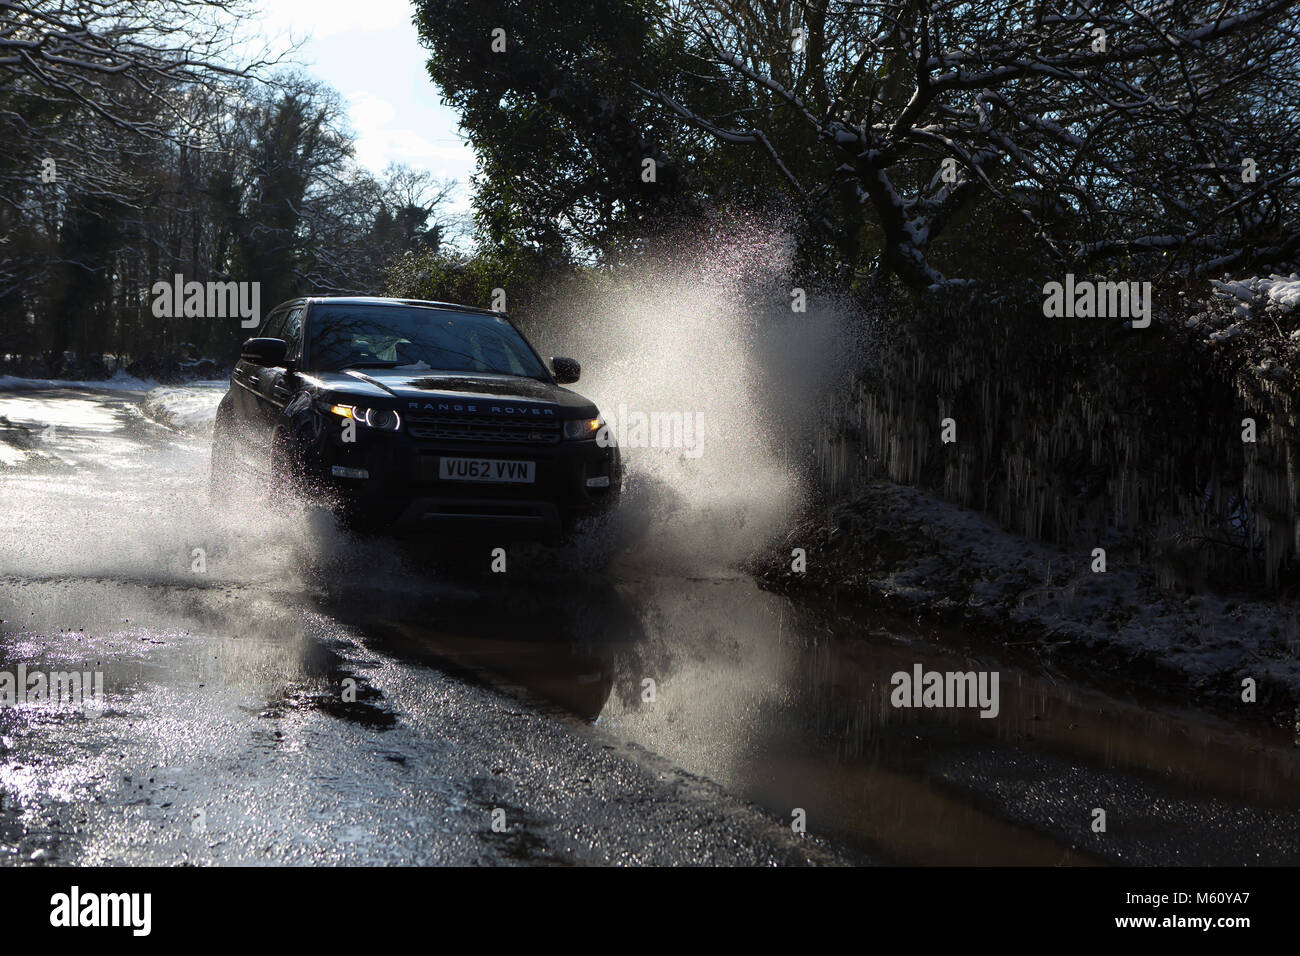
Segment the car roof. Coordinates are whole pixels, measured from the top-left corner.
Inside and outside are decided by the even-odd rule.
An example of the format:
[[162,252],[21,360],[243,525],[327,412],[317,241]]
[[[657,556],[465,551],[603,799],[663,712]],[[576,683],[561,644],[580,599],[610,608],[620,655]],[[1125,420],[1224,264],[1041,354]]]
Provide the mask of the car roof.
[[504,320],[508,319],[507,313],[499,311],[456,303],[438,301],[370,296],[307,296],[297,300],[310,304],[379,305],[399,305],[461,311],[494,316]]

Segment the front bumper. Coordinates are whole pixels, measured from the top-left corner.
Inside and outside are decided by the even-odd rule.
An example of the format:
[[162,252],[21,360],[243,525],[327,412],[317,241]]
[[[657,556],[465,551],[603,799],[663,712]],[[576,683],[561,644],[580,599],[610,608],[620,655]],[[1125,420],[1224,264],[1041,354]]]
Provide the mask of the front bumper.
[[[520,537],[551,537],[561,533],[579,519],[604,513],[616,505],[622,481],[621,461],[617,447],[603,447],[594,440],[565,441],[547,445],[416,440],[405,433],[357,429],[355,442],[343,442],[338,428],[325,431],[319,452],[320,477],[333,498],[366,523],[434,533],[498,532]],[[439,478],[439,461],[444,457],[534,462],[534,481],[527,483],[504,483]]]

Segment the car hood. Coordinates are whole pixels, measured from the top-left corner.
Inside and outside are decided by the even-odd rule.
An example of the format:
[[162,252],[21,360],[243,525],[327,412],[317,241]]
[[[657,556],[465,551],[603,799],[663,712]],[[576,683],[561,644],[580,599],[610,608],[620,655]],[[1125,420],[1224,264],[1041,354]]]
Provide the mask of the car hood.
[[456,411],[511,414],[522,408],[542,406],[576,413],[594,409],[592,403],[583,396],[552,383],[506,375],[453,373],[391,369],[351,369],[342,372],[320,373],[313,376],[332,396],[372,400],[382,399],[397,400],[383,403],[402,409],[420,408],[435,412],[441,405],[454,405]]

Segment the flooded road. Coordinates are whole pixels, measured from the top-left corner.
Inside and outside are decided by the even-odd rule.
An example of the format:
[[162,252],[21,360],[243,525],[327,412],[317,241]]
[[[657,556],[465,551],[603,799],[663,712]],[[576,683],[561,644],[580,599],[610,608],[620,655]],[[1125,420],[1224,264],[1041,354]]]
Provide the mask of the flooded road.
[[[483,552],[344,536],[318,515],[247,500],[207,504],[208,443],[144,418],[138,393],[65,388],[0,394],[0,671],[100,671],[106,696],[102,714],[42,702],[0,709],[0,857],[10,863],[624,863],[1279,864],[1300,862],[1300,753],[1290,735],[1178,709],[1135,688],[1092,688],[957,635],[922,630],[899,621],[796,606],[719,561],[664,559],[652,525],[627,541],[607,567],[581,551],[510,547],[508,573],[493,574]],[[997,672],[1001,694],[996,718],[971,709],[892,707],[891,674],[922,670]]]

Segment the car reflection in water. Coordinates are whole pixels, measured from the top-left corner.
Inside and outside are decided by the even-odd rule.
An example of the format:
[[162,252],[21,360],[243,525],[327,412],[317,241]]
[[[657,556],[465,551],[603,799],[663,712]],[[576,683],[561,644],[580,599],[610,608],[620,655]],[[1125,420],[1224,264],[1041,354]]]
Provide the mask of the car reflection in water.
[[[614,689],[617,658],[628,655],[645,634],[639,618],[608,576],[549,567],[544,573],[465,571],[466,561],[443,561],[436,565],[432,582],[412,589],[410,581],[392,582],[392,586],[348,579],[329,581],[328,597],[320,600],[321,611],[357,628],[385,652],[431,665],[449,674],[520,696],[545,710],[595,722]],[[489,554],[488,549],[455,543],[451,554]],[[558,564],[553,553],[544,564]],[[487,569],[487,559],[472,563]]]

